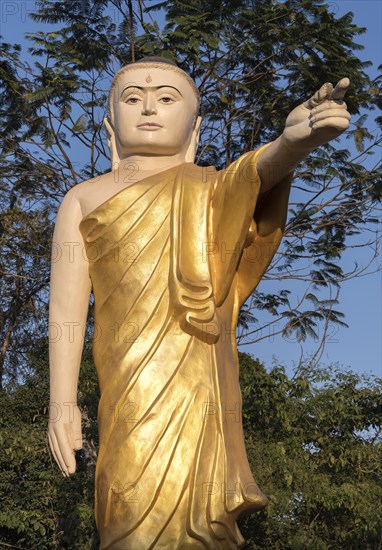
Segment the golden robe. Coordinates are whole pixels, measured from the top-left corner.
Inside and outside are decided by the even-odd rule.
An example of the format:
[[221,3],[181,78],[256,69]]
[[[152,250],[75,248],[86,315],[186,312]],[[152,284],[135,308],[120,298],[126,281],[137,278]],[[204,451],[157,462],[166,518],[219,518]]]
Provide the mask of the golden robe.
[[95,301],[95,330],[93,351],[101,392],[98,415],[100,442],[96,471],[95,513],[102,549],[140,550],[157,549],[236,549],[244,542],[236,523],[239,513],[262,509],[268,501],[254,482],[247,460],[242,429],[241,402],[235,332],[240,307],[255,288],[273,256],[281,239],[286,216],[289,182],[282,182],[257,202],[260,183],[256,170],[257,152],[245,154],[223,172],[185,163],[133,184],[99,206],[82,220],[80,227],[86,247]]

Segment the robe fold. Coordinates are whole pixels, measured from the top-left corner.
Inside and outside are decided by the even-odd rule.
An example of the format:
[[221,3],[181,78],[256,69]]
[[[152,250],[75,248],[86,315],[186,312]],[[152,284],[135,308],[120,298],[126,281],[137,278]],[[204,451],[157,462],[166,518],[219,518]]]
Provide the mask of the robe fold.
[[285,222],[290,181],[282,182],[258,201],[260,182],[256,170],[257,151],[242,156],[224,172],[185,163],[133,184],[102,204],[84,218],[80,225],[88,258],[95,302],[95,329],[93,351],[101,392],[98,414],[100,445],[96,469],[95,513],[102,549],[140,550],[157,549],[237,549],[244,542],[236,523],[239,513],[262,509],[268,501],[254,481],[247,461],[242,428],[241,405],[235,332],[240,307],[257,285],[279,245]]

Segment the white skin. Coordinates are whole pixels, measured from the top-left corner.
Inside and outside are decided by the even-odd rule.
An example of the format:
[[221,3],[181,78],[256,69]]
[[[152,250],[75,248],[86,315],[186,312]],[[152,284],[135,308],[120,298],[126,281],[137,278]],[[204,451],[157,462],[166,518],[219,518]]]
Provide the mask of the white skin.
[[[68,192],[63,201],[58,214],[53,239],[49,321],[50,327],[50,414],[48,429],[48,438],[52,453],[64,476],[68,476],[76,471],[75,450],[82,448],[81,413],[77,405],[77,387],[91,287],[89,268],[79,224],[82,218],[119,191],[142,179],[185,162],[193,162],[197,146],[201,119],[195,117],[196,99],[188,82],[181,74],[166,69],[133,67],[121,76],[115,91],[114,114],[115,124],[105,121],[113,158],[113,171],[98,178],[81,183]],[[283,134],[262,152],[258,160],[258,169],[261,180],[261,192],[266,191],[281,181],[315,148],[337,137],[348,128],[350,117],[343,99],[350,82],[345,78],[338,83],[334,90],[332,84],[326,84],[311,98],[293,110],[288,117]]]

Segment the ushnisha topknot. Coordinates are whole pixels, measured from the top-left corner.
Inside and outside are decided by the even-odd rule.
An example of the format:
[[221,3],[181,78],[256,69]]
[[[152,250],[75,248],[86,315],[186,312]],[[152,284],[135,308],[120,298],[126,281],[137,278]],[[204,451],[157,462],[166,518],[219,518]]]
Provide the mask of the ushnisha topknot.
[[191,77],[171,60],[158,56],[148,56],[124,66],[116,73],[113,79],[109,95],[107,117],[112,126],[114,122],[114,93],[121,76],[129,70],[137,67],[150,69],[157,68],[176,72],[186,79],[192,90],[196,99],[197,103],[195,114],[195,122],[196,120],[200,105],[200,95],[197,86]]
[[171,65],[177,67],[177,64],[173,61],[167,58],[160,56],[145,56],[145,57],[141,59],[134,62],[133,64],[138,63],[150,63],[152,62],[163,63]]

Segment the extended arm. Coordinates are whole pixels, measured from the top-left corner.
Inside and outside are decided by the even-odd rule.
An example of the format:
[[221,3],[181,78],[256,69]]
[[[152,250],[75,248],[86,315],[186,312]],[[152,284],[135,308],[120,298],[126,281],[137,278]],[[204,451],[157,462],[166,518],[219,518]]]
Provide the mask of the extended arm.
[[267,191],[280,182],[305,158],[316,148],[339,136],[349,126],[350,116],[343,98],[350,84],[349,79],[345,78],[338,82],[335,88],[329,83],[325,84],[308,100],[293,110],[288,117],[283,134],[268,146],[261,154],[258,161],[257,168],[262,182],[261,192]]
[[82,447],[81,426],[81,414],[77,406],[77,386],[91,286],[83,241],[79,228],[82,214],[75,190],[67,194],[59,210],[53,238],[53,247],[51,277],[49,318],[50,391],[50,413],[48,435],[51,451],[62,472],[66,476],[75,472],[76,466],[74,451]]

